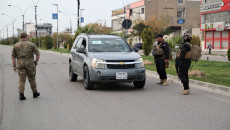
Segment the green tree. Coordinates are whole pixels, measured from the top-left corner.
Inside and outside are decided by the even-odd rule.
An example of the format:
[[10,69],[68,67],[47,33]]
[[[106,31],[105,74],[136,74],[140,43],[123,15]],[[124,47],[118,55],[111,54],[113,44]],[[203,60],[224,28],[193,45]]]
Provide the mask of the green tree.
[[145,56],[148,56],[153,48],[153,46],[154,36],[152,31],[151,28],[145,28],[142,33],[141,37],[143,41],[143,51]]
[[53,38],[49,35],[48,35],[44,37],[43,41],[46,48],[47,49],[52,49],[53,45]]
[[141,35],[144,29],[150,27],[147,25],[142,21],[140,21],[140,22],[133,26],[133,31],[131,32],[131,36],[134,37],[138,37],[139,39],[139,43],[141,39]]
[[162,16],[159,18],[153,17],[147,20],[146,25],[147,25],[151,28],[154,35],[155,37],[157,34],[161,34],[163,33],[165,29],[167,29],[168,26],[170,21],[170,17],[168,16]]

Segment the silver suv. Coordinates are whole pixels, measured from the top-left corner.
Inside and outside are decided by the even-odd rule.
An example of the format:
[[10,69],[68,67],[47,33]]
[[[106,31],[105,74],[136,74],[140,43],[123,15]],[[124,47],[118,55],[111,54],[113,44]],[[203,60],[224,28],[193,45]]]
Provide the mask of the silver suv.
[[94,88],[94,84],[98,82],[132,82],[136,88],[143,88],[145,85],[145,79],[146,79],[144,63],[140,55],[136,53],[139,50],[135,48],[132,49],[126,41],[121,37],[117,35],[112,35],[90,34],[80,34],[76,39],[71,50],[71,54],[69,58],[69,75],[70,81],[76,81],[78,76],[83,77],[83,82],[85,89],[89,90]]

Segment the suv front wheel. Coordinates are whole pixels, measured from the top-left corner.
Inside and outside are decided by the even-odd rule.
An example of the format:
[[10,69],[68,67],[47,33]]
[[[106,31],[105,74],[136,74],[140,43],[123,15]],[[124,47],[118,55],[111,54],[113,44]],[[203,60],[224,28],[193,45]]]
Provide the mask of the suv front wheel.
[[146,79],[146,76],[145,76],[143,81],[137,81],[133,82],[134,87],[137,88],[144,88]]
[[83,78],[84,88],[87,90],[92,90],[94,87],[94,83],[90,81],[90,77],[89,73],[88,68],[86,65],[84,68],[84,73]]

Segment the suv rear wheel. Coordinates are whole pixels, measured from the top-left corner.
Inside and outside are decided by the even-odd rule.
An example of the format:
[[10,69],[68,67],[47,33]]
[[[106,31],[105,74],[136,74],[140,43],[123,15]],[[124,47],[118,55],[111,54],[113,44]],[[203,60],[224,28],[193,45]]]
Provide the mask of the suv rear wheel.
[[76,73],[75,75],[72,69],[72,67],[73,66],[69,65],[69,80],[72,82],[76,81],[78,76]]
[[89,73],[88,68],[86,65],[84,68],[84,73],[83,78],[84,88],[87,90],[92,90],[94,87],[94,83],[90,81],[90,77]]

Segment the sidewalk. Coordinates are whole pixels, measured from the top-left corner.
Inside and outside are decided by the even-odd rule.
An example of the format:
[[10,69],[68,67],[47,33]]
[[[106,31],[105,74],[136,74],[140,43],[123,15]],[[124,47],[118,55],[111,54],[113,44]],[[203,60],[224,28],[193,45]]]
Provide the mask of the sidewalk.
[[[208,51],[202,51],[202,55],[201,60],[217,61],[220,62],[229,62],[227,56],[226,57],[227,52],[225,51],[213,51],[212,54],[214,55],[207,55],[208,53]],[[143,52],[143,50],[139,50],[138,54],[143,55],[144,55]]]

